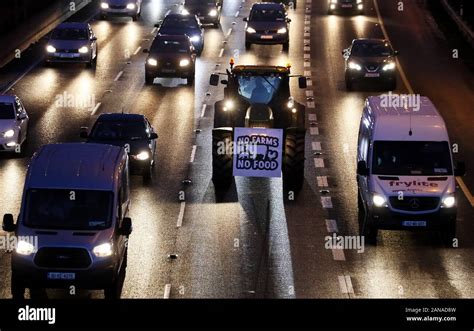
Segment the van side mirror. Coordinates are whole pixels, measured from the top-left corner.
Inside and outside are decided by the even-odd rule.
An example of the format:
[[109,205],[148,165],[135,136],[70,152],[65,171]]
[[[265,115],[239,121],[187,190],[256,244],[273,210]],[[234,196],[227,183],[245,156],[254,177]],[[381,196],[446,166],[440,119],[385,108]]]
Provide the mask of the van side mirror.
[[362,160],[357,163],[357,174],[361,176],[368,176],[369,174],[369,170],[367,166],[366,161],[365,161]]
[[397,50],[395,50],[394,53],[395,57],[397,55],[399,55],[399,51]]
[[160,22],[156,24],[155,23],[154,27],[159,28],[161,26],[161,22]]
[[286,19],[287,23],[290,23],[292,20],[289,18]]
[[221,84],[226,85],[228,84],[228,80],[224,80],[226,79],[222,80],[221,79]]
[[157,139],[158,139],[158,134],[154,132],[150,134],[150,139],[154,140]]
[[23,120],[27,118],[27,117],[26,113],[22,113],[18,115],[18,120]]
[[126,236],[130,235],[132,232],[132,222],[131,218],[127,217],[126,217],[124,218],[123,218],[121,227],[120,228],[120,234]]
[[93,38],[92,36],[90,40],[93,41],[97,41],[97,37],[94,36]]
[[455,170],[454,172],[455,176],[464,176],[466,171],[465,163],[461,161],[458,161],[456,165]]
[[81,127],[80,132],[80,138],[85,139],[87,139],[89,137],[88,132],[88,128],[86,127]]
[[143,51],[142,52],[147,54],[148,52],[149,54],[149,49],[143,49]]
[[210,79],[210,85],[213,86],[218,86],[219,82],[219,75],[217,74],[211,74]]
[[244,22],[248,22],[248,17],[244,17],[243,20]]
[[305,77],[299,77],[298,80],[298,84],[300,89],[304,89],[307,88],[307,78]]
[[3,218],[3,220],[2,229],[6,232],[14,232],[16,227],[15,227],[13,215],[11,214],[5,214]]

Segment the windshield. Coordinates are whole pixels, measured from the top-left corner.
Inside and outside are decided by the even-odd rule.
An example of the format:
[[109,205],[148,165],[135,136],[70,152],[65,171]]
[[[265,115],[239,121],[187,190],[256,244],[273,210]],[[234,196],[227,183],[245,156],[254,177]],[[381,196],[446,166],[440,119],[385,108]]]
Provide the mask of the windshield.
[[194,17],[186,16],[182,16],[178,17],[167,17],[163,22],[162,27],[165,28],[170,28],[189,29],[197,29],[198,27],[197,21]]
[[267,104],[271,101],[278,90],[281,83],[282,78],[278,76],[238,76],[237,80],[239,85],[238,90],[239,94],[246,99],[252,104],[257,103],[262,103]]
[[13,104],[9,103],[0,103],[0,119],[3,120],[15,119],[15,110]]
[[61,28],[63,29],[58,29],[54,30],[53,35],[52,33],[51,39],[56,40],[87,40],[88,38],[87,30],[82,28],[81,29],[77,28]]
[[151,52],[156,53],[188,53],[189,51],[189,43],[187,46],[184,42],[176,41],[162,40],[158,40],[153,44]]
[[351,52],[351,55],[361,57],[386,57],[391,55],[391,49],[386,44],[380,43],[358,43],[353,45]]
[[110,227],[111,223],[112,200],[113,194],[108,191],[76,190],[44,189],[31,189],[27,192],[26,213],[25,225],[32,228],[55,229],[84,230],[98,230]]
[[452,167],[449,146],[447,142],[390,141],[375,141],[374,145],[373,166],[373,174],[380,175],[404,175],[408,176],[417,175],[429,176],[442,175],[452,175]]
[[93,139],[102,140],[132,140],[147,139],[148,135],[144,123],[140,122],[123,122],[105,121],[96,123],[92,131],[91,136]]
[[253,9],[251,15],[250,20],[253,21],[284,21],[285,19],[285,15],[283,11],[282,10],[266,9]]

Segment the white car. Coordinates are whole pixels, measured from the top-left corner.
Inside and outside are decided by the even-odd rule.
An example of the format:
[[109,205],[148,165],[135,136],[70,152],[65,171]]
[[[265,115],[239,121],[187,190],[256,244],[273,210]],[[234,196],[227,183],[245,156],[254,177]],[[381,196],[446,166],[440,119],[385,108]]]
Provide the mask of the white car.
[[0,95],[0,152],[21,152],[21,145],[25,142],[27,137],[28,123],[29,119],[26,111],[21,101],[17,96],[7,95]]
[[108,16],[132,16],[133,21],[137,21],[141,13],[141,8],[142,0],[103,0],[100,4],[101,12],[100,14],[101,18],[105,18]]

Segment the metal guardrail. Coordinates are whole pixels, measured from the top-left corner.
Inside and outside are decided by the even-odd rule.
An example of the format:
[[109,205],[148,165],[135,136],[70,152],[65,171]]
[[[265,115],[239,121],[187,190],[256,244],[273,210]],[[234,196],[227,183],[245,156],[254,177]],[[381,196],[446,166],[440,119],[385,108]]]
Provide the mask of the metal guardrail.
[[[54,29],[57,25],[66,20],[93,1],[91,0],[72,0],[68,1],[58,14],[47,21],[30,33],[25,35],[22,39],[14,42],[9,40],[3,44],[7,46],[0,49],[0,68],[4,66],[15,58],[18,49],[21,53],[28,48],[32,44],[38,41],[46,35],[50,31]],[[70,2],[75,2],[75,11],[70,11]]]
[[455,22],[459,29],[472,47],[474,47],[474,33],[471,29],[459,16],[456,12],[451,6],[448,2],[447,0],[441,0],[441,3],[453,21]]

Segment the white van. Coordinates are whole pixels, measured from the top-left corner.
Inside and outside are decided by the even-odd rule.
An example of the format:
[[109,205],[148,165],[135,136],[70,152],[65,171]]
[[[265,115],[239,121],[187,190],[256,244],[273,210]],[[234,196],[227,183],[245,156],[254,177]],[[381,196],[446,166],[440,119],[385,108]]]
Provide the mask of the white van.
[[407,102],[400,102],[401,106],[387,105],[387,95],[366,98],[360,125],[358,141],[357,166],[358,200],[360,233],[368,243],[376,244],[377,229],[430,229],[439,230],[447,244],[452,243],[456,229],[456,213],[457,207],[455,177],[464,175],[464,165],[461,161],[454,168],[450,142],[444,121],[428,97],[419,97],[419,102],[415,107]]

